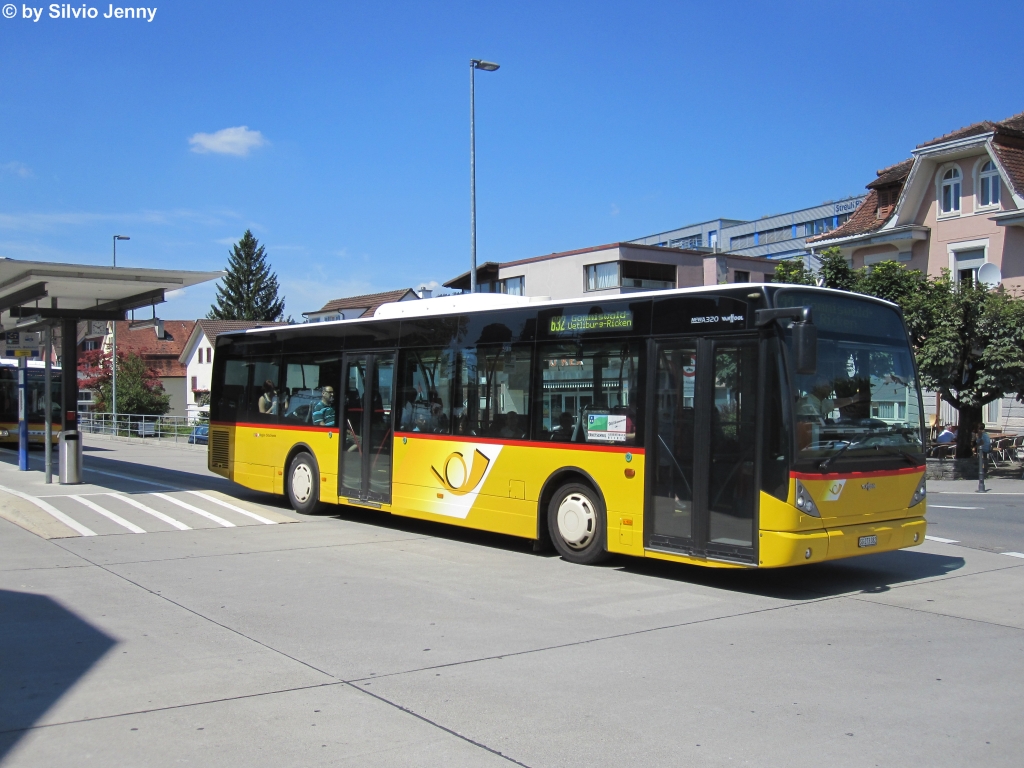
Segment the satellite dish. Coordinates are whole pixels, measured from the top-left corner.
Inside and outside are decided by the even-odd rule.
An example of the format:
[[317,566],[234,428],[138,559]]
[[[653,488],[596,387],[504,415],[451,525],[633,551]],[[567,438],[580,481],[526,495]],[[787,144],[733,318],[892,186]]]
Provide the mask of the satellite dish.
[[989,288],[995,288],[1001,281],[1001,273],[999,267],[993,263],[985,263],[978,269],[978,281]]

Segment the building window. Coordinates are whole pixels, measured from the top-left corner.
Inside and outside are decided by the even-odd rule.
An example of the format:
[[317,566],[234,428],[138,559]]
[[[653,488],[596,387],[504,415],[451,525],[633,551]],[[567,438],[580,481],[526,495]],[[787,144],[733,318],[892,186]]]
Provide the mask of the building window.
[[708,233],[708,247],[716,250],[718,243],[718,234],[717,230],[710,230]]
[[944,214],[950,214],[960,212],[961,178],[960,170],[954,167],[945,171],[942,177],[941,193],[940,198],[940,211]]
[[736,250],[751,247],[755,245],[755,234],[751,233],[751,234],[734,237],[730,238],[730,250]]
[[83,351],[93,351],[98,350],[100,345],[99,341],[95,340],[85,340],[83,347]]
[[957,281],[972,284],[976,283],[978,270],[985,262],[985,248],[976,248],[976,249],[957,251],[954,255]]
[[212,360],[212,348],[207,348],[206,357],[206,362],[211,364]]
[[750,272],[746,271],[736,270],[734,274],[734,283],[750,283]]
[[507,278],[501,281],[502,293],[510,295],[525,296],[525,278],[522,276]]
[[621,261],[585,266],[586,291],[603,290],[613,288],[638,288],[652,290],[676,288],[676,265],[643,262]]
[[588,265],[585,267],[586,283],[586,290],[591,291],[602,290],[619,287],[619,283],[618,262],[609,262],[601,264]]
[[1000,198],[1000,178],[998,170],[993,162],[989,159],[981,169],[979,177],[979,207],[985,207],[998,205]]
[[676,288],[676,265],[641,262],[622,261],[620,265],[620,282],[622,287],[633,288],[641,288],[654,290]]
[[1001,401],[997,399],[985,405],[985,415],[984,420],[987,425],[993,426],[997,424],[1000,418],[1000,405]]
[[192,389],[194,393],[198,388],[197,380],[197,376],[193,376],[192,378],[191,376],[191,389]]

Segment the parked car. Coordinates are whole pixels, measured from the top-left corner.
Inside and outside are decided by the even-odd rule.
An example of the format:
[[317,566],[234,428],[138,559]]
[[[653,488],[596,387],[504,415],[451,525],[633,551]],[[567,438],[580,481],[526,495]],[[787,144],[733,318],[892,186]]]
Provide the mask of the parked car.
[[189,444],[208,445],[209,425],[201,425],[194,427],[188,439]]

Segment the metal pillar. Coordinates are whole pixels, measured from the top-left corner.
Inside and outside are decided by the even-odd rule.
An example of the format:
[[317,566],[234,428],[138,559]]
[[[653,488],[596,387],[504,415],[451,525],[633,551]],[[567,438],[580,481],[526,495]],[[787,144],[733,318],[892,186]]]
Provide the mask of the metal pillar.
[[28,453],[28,429],[27,372],[27,360],[26,356],[19,356],[18,361],[18,449],[19,470],[24,471],[29,470]]
[[44,337],[45,343],[44,384],[45,416],[44,443],[45,484],[52,484],[52,359],[52,326],[48,325],[45,330]]
[[77,373],[77,320],[65,317],[62,321],[61,356],[62,372],[61,405],[61,425],[62,431],[77,431],[77,410],[78,396]]
[[476,63],[471,61],[470,68],[471,81],[470,86],[470,104],[471,110],[470,130],[471,152],[471,255],[470,292],[474,294],[477,290],[477,256],[476,213],[476,184],[475,161],[475,77]]

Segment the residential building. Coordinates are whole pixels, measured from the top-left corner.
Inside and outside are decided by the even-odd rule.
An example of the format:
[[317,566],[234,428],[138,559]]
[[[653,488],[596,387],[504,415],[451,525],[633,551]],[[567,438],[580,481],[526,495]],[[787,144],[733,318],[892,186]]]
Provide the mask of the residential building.
[[[694,250],[628,243],[614,243],[501,263],[487,262],[477,267],[477,291],[527,296],[548,296],[554,299],[575,299],[591,294],[612,295],[648,290],[739,282],[765,282],[774,273],[772,260]],[[445,283],[445,287],[465,291],[470,288],[469,271]]]
[[217,336],[224,332],[288,325],[283,322],[253,321],[234,321],[201,319],[195,322],[190,334],[183,345],[177,360],[183,366],[187,384],[187,400],[184,411],[187,415],[194,418],[208,411],[214,349]]
[[318,311],[301,313],[308,323],[312,323],[352,319],[371,316],[381,304],[419,299],[421,296],[411,288],[392,291],[330,300]]
[[746,256],[780,259],[790,258],[808,253],[806,244],[807,238],[829,232],[843,225],[865,200],[867,195],[860,195],[795,211],[765,216],[758,220],[718,219],[694,224],[640,238],[631,242],[648,245],[708,250]]
[[[841,228],[809,240],[808,245],[817,252],[837,246],[854,267],[869,267],[882,261],[895,260],[934,276],[949,268],[954,280],[977,280],[980,268],[987,263],[998,267],[1002,285],[1013,292],[1024,288],[1024,112],[1002,121],[982,121],[918,145],[907,159],[876,172],[876,178],[866,186],[870,193],[857,211]],[[1009,396],[988,406],[983,420],[998,429],[1024,429],[1024,406]],[[955,414],[947,404],[938,405],[938,420],[945,424],[956,421]],[[937,408],[935,399],[929,403],[933,416]]]
[[[117,321],[117,352],[119,357],[135,354],[140,357],[148,368],[154,371],[170,398],[170,408],[168,415],[185,415],[187,406],[186,371],[178,359],[193,329],[196,321],[186,320]],[[100,349],[108,355],[112,351],[114,322],[106,323],[106,332],[97,347],[91,344],[97,338],[91,335],[102,327],[94,323],[89,323],[84,337],[80,344],[80,352]],[[91,401],[87,398],[79,398],[87,410]]]

